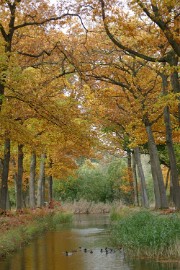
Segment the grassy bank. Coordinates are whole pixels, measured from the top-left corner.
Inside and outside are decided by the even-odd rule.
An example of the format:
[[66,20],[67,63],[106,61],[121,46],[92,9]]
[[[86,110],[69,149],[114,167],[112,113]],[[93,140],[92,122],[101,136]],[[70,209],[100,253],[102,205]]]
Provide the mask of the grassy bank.
[[31,212],[18,214],[19,213],[10,214],[9,216],[1,217],[0,220],[0,232],[1,236],[0,241],[0,257],[5,256],[14,251],[20,248],[24,245],[31,241],[33,238],[47,230],[54,229],[56,225],[69,222],[72,220],[72,215],[70,214],[57,211],[49,211],[46,209],[39,209]]
[[180,260],[180,216],[176,213],[165,215],[162,213],[156,213],[149,211],[142,211],[136,210],[137,211],[129,210],[131,211],[126,210],[122,210],[119,215],[114,213],[112,215],[112,219],[116,221],[112,228],[112,237],[114,244],[118,246],[122,246],[126,253],[131,256],[140,257],[145,257],[163,259],[163,258],[170,259],[176,259]]

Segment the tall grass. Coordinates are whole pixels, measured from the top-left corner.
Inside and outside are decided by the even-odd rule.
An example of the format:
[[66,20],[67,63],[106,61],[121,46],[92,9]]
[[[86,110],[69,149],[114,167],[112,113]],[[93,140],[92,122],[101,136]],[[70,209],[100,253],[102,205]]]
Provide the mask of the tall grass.
[[157,257],[168,258],[180,258],[180,219],[178,215],[174,214],[166,216],[164,215],[156,215],[148,211],[141,211],[134,213],[130,213],[129,215],[121,216],[113,227],[112,232],[112,237],[114,244],[118,246],[122,246],[127,253],[133,256],[145,256],[153,258]]
[[92,201],[89,201],[82,199],[81,200],[72,202],[67,202],[67,201],[62,204],[64,211],[69,212],[76,214],[101,214],[110,213],[112,206],[112,204],[108,203],[104,203],[102,202],[96,203]]

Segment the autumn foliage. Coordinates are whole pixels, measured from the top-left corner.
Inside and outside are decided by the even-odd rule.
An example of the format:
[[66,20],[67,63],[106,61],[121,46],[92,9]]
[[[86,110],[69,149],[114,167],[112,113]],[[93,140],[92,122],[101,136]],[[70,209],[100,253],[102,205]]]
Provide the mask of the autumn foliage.
[[[171,171],[172,200],[176,208],[180,210],[179,167],[178,160],[180,132],[179,128],[180,118],[178,68],[179,46],[179,30],[178,1],[151,1],[146,3],[142,1],[127,1],[127,7],[115,0],[107,1],[102,0],[96,1],[90,0],[76,1],[72,4],[67,1],[58,1],[55,6],[48,1],[10,0],[0,2],[0,141],[1,207],[4,212],[9,207],[8,198],[8,188],[16,185],[16,206],[18,210],[28,205],[32,208],[43,206],[45,201],[53,201],[53,179],[65,179],[69,175],[73,175],[78,167],[78,158],[98,158],[106,151],[114,155],[127,158],[127,170],[124,175],[124,192],[130,192],[133,199],[139,188],[135,183],[131,159],[137,146],[140,154],[145,153],[150,155],[153,182],[155,189],[155,208],[168,208],[168,203],[161,166],[159,146],[165,145],[167,159],[165,164]],[[135,166],[138,172],[141,194],[145,188],[142,169],[139,158]]]

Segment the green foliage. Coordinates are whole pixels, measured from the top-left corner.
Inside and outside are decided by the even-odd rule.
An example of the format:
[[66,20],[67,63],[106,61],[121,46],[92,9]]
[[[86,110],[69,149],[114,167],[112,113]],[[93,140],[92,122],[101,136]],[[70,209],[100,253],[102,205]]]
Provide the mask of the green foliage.
[[72,222],[73,217],[72,214],[64,213],[60,213],[62,214],[55,214],[53,217],[53,224],[57,225],[59,224],[68,223]]
[[55,181],[54,186],[54,193],[55,199],[60,199],[64,201],[69,199],[70,201],[83,199],[88,201],[101,202],[105,203],[107,202],[111,202],[114,200],[124,200],[125,196],[121,188],[123,173],[126,163],[124,159],[115,158],[111,158],[100,163],[96,162],[91,162],[90,160],[86,160],[79,168],[76,178],[71,176],[66,180]]
[[112,234],[113,242],[117,245],[123,246],[126,251],[135,256],[137,255],[155,257],[173,256],[177,257],[180,256],[179,252],[176,251],[178,241],[180,241],[180,219],[175,213],[169,216],[165,216],[161,215],[158,216],[148,211],[143,211],[136,213],[132,213],[119,218],[118,222],[114,226],[112,230]]
[[178,173],[180,176],[180,144],[179,143],[175,143],[177,144],[174,144],[174,146],[176,158],[177,163]]
[[[158,150],[161,163],[167,166],[168,167],[170,167],[169,162],[168,152],[167,149],[166,145],[158,145]],[[176,158],[178,170],[179,174],[180,174],[180,144],[176,143],[173,144]]]
[[54,196],[55,200],[63,200],[61,201],[68,200],[73,200],[71,201],[76,200],[79,187],[79,183],[77,179],[71,176],[69,176],[67,180],[60,180],[54,181],[53,188],[54,192]]

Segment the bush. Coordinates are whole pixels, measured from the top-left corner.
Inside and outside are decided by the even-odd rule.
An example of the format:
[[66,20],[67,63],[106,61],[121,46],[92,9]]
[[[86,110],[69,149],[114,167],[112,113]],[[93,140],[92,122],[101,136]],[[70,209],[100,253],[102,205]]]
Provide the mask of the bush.
[[125,159],[121,158],[110,158],[104,162],[91,162],[90,160],[86,160],[79,168],[77,171],[77,176],[75,177],[70,176],[67,180],[60,180],[54,182],[54,194],[56,200],[69,201],[78,201],[81,199],[91,202],[99,203],[100,202],[104,203],[111,202],[114,200],[118,200],[123,199],[127,197],[125,193],[121,187],[124,183],[123,180],[124,172],[124,168],[126,168],[126,163]]

